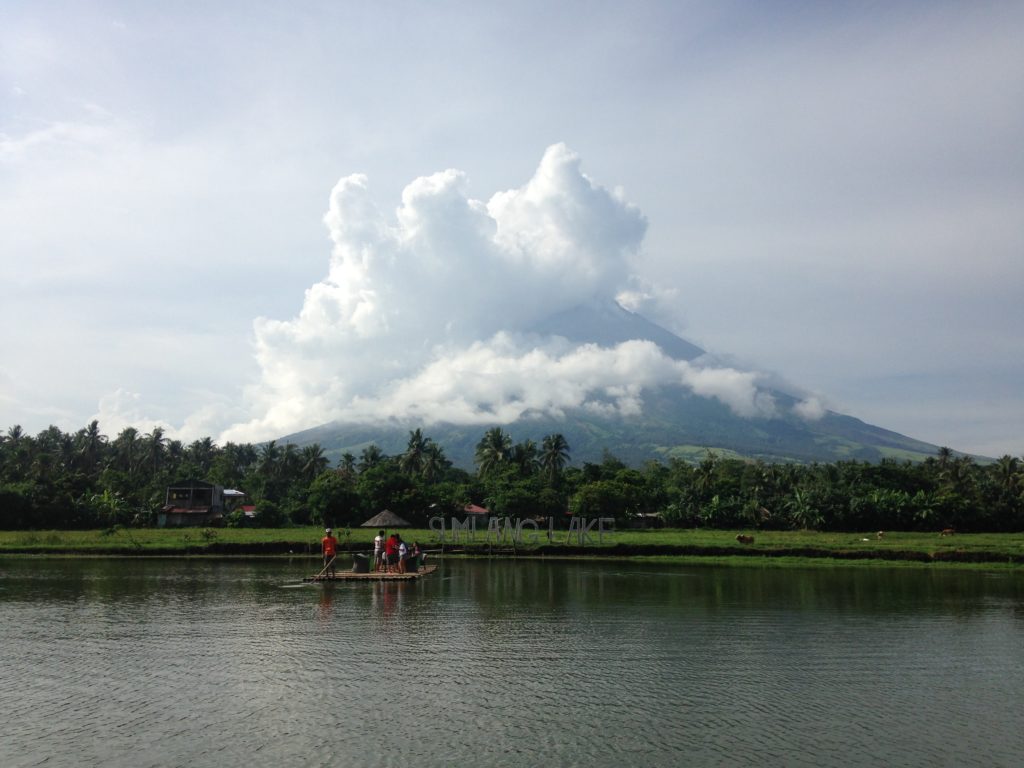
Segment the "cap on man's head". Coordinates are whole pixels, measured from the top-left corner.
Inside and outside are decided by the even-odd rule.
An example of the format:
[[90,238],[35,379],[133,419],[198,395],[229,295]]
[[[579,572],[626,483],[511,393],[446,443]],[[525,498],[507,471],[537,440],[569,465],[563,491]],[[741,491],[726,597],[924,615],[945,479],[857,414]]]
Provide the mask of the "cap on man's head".
[[328,527],[328,528],[325,529],[325,532],[329,534],[330,532],[331,534],[332,529]]

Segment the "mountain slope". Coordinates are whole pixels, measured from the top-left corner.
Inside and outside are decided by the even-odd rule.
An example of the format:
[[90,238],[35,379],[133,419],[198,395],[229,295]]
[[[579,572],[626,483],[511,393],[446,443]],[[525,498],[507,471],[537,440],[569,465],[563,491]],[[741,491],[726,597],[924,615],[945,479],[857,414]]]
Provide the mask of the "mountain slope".
[[[283,437],[279,441],[303,445],[318,442],[330,458],[337,460],[345,452],[356,454],[373,442],[389,455],[404,451],[410,430],[418,427],[442,446],[455,465],[471,469],[476,444],[488,428],[501,425],[516,441],[531,439],[539,444],[544,435],[560,432],[569,441],[573,463],[599,462],[606,451],[634,467],[650,459],[698,459],[709,450],[769,461],[811,462],[850,459],[877,461],[886,458],[921,460],[936,453],[937,447],[838,413],[828,412],[819,420],[807,421],[792,413],[795,397],[775,389],[769,392],[779,406],[779,416],[771,418],[739,417],[717,399],[698,396],[681,384],[644,391],[643,413],[632,417],[597,415],[581,408],[566,413],[565,418],[529,417],[510,425],[489,424],[473,425],[402,423],[374,426],[333,423]],[[610,346],[632,339],[650,340],[675,359],[692,360],[702,355],[704,351],[652,322],[613,303],[582,306],[553,316],[531,330],[540,336],[560,336],[576,344],[589,343]]]

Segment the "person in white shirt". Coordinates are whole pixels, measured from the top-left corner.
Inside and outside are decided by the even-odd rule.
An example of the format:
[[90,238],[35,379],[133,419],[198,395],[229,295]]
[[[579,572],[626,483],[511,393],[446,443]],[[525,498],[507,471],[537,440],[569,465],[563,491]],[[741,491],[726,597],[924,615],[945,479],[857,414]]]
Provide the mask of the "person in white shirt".
[[379,571],[382,569],[383,563],[385,539],[385,530],[379,530],[378,534],[374,539],[374,571]]

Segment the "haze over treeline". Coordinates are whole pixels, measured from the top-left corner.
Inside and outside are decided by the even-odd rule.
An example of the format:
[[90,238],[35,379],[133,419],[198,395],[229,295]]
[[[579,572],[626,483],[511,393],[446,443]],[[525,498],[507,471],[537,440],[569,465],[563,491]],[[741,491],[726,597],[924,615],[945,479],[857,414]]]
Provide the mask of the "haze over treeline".
[[839,462],[828,464],[777,464],[721,458],[711,452],[696,465],[677,460],[628,467],[609,452],[602,461],[572,465],[572,449],[560,433],[516,443],[499,426],[483,432],[476,446],[476,472],[455,468],[425,430],[411,430],[405,451],[389,456],[372,443],[356,455],[347,453],[332,467],[319,446],[216,444],[208,437],[187,445],[165,438],[159,427],[146,435],[127,427],[111,441],[94,422],[73,434],[52,427],[32,437],[15,425],[0,437],[0,527],[7,529],[56,529],[154,525],[168,485],[193,477],[245,491],[257,507],[253,520],[236,510],[226,524],[269,526],[320,524],[354,527],[386,507],[418,525],[435,514],[460,514],[466,504],[478,504],[501,516],[566,518],[570,515],[612,517],[625,526],[645,515],[679,527],[845,530],[850,531],[956,529],[960,531],[1007,531],[1024,529],[1024,473],[1021,460],[1007,455],[985,467],[944,448],[924,462]]

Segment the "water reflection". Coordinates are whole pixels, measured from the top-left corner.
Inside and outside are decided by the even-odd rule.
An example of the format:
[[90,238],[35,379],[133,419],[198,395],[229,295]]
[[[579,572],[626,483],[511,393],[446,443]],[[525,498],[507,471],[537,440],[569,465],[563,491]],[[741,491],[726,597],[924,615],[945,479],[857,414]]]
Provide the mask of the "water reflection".
[[234,765],[267,764],[446,765],[460,761],[506,765],[885,765],[1014,765],[1024,746],[1019,692],[1024,681],[1024,579],[1017,575],[899,569],[767,570],[586,563],[448,561],[434,576],[413,583],[298,583],[308,562],[0,559],[0,653],[5,685],[0,688],[0,765]]

